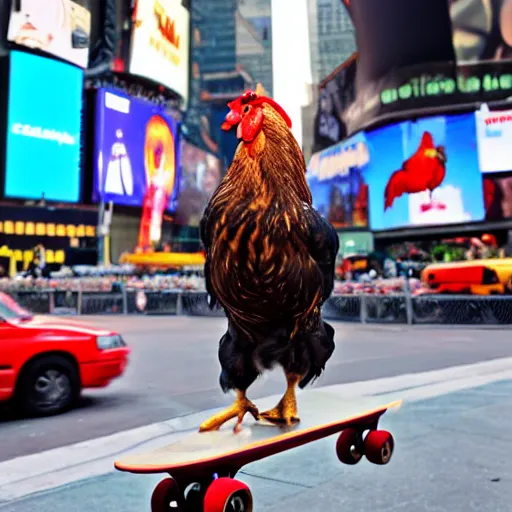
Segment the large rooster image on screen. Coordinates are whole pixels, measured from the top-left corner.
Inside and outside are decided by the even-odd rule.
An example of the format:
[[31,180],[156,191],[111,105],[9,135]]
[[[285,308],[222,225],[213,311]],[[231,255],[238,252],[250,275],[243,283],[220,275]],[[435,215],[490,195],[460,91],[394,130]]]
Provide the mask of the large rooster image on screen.
[[384,210],[392,207],[394,200],[405,193],[410,194],[428,191],[430,201],[421,205],[421,211],[427,211],[434,207],[441,210],[446,210],[446,203],[434,201],[432,194],[434,190],[442,184],[446,174],[446,162],[447,158],[444,146],[435,146],[431,132],[425,131],[422,136],[420,144],[418,148],[413,155],[402,164],[402,168],[394,172],[388,182],[385,191],[385,201]]
[[372,229],[391,229],[410,226],[454,224],[482,220],[484,216],[482,182],[477,156],[474,113],[461,115],[428,117],[386,126],[368,133],[367,138],[370,151],[370,160],[365,174],[369,185],[370,205],[370,224]]

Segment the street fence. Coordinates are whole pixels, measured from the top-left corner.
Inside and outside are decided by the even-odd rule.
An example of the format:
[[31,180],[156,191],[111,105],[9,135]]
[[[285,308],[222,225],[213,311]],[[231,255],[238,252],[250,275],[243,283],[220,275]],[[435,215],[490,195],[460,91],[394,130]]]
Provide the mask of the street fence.
[[[399,324],[410,324],[501,325],[512,324],[512,296],[436,295],[429,294],[415,295],[406,292],[379,295],[371,294],[335,294],[323,306],[323,314],[326,319],[349,322]],[[58,290],[27,290],[7,291],[11,296],[27,309],[37,314],[110,315],[179,315],[219,317],[225,316],[221,309],[209,310],[206,291],[172,290],[149,290],[131,289],[121,285],[109,292]]]

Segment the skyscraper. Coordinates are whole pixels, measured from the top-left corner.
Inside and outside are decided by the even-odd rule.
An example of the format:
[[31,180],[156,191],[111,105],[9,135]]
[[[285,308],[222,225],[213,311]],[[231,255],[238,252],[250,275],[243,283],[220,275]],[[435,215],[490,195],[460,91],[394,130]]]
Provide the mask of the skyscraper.
[[272,96],[272,37],[271,14],[271,0],[238,0],[238,10],[236,14],[236,26],[237,30],[236,49],[238,63],[257,81],[261,83],[268,94]]
[[232,133],[221,132],[220,126],[227,111],[226,103],[260,82],[270,94],[272,90],[272,56],[270,0],[194,0],[191,4],[191,75],[190,100],[185,122],[185,131],[189,140],[195,145],[221,158],[226,165],[230,163],[237,141]]
[[355,31],[350,17],[341,0],[307,0],[309,20],[310,56],[311,60],[312,82],[310,89],[310,103],[302,109],[303,125],[303,149],[307,162],[311,156],[314,136],[314,119],[316,114],[318,101],[318,85],[331,73],[351,56],[356,51]]
[[356,49],[354,28],[348,13],[340,0],[307,0],[309,15],[309,31],[311,51],[311,65],[314,84],[318,84],[351,55]]

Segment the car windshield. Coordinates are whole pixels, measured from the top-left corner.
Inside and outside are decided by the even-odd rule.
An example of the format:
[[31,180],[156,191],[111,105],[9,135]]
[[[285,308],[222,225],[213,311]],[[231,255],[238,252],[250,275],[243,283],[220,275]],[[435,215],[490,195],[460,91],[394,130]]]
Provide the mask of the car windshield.
[[0,318],[4,319],[4,320],[20,318],[32,318],[33,315],[18,304],[13,298],[8,295],[4,293],[0,292]]

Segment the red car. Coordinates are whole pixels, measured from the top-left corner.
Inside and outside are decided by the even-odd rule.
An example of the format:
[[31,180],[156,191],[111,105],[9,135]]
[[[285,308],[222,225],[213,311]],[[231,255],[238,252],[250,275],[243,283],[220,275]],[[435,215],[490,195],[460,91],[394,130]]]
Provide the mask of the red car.
[[130,350],[120,335],[112,331],[96,328],[66,319],[33,315],[24,309],[9,296],[0,292],[0,402],[11,400],[27,415],[47,415],[56,414],[70,408],[76,403],[83,388],[95,388],[107,386],[113,379],[122,375],[127,365]]

